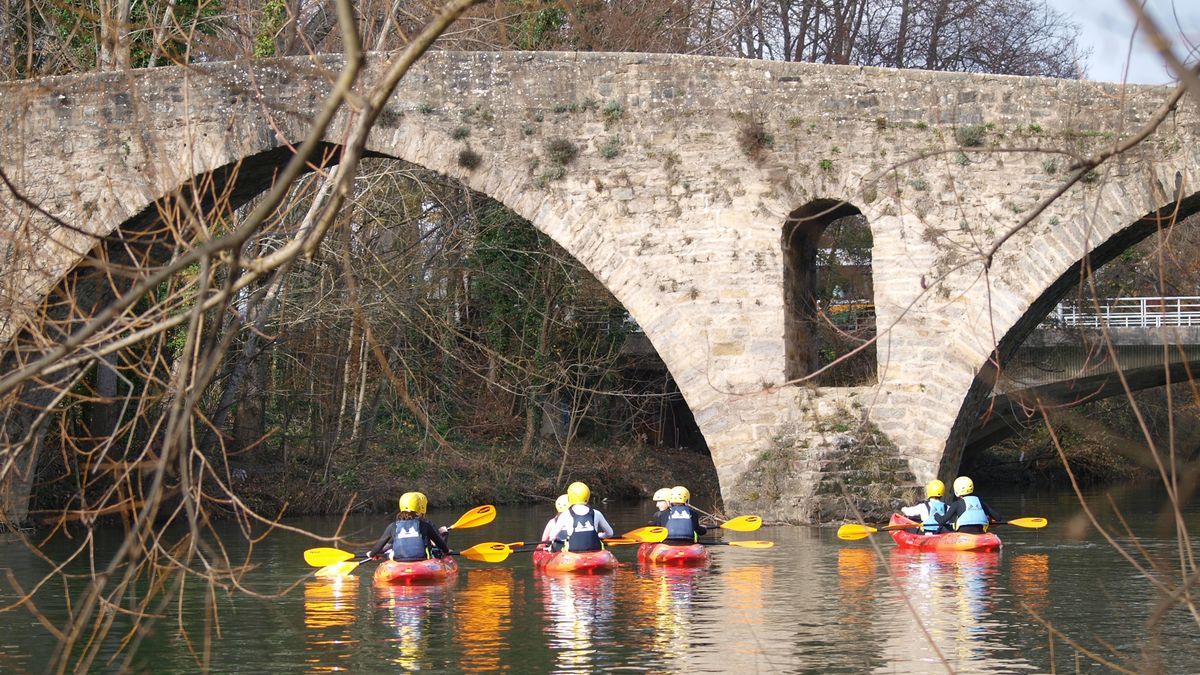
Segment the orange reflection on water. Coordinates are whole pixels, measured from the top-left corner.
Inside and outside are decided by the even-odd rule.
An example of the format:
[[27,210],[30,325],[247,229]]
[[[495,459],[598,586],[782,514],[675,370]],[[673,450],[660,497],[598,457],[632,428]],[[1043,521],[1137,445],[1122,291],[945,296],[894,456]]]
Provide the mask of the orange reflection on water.
[[638,596],[648,611],[646,623],[654,627],[648,647],[661,656],[666,663],[672,663],[686,655],[691,643],[690,636],[693,611],[693,596],[700,579],[708,575],[708,569],[704,567],[692,567],[639,564],[636,579]]
[[507,568],[488,568],[484,569],[473,569],[468,572],[466,586],[457,591],[455,606],[457,623],[457,636],[461,646],[460,666],[466,671],[493,671],[500,668],[502,650],[507,643],[507,634],[511,627],[512,591],[513,579],[511,570]]
[[407,585],[373,584],[378,606],[387,610],[386,621],[394,637],[388,640],[388,644],[394,651],[384,652],[383,656],[407,671],[418,670],[427,667],[426,656],[429,635],[430,611],[434,605],[440,605],[444,596],[448,591],[447,584],[421,585]]
[[876,552],[869,548],[855,548],[843,547],[838,550],[838,578],[841,595],[841,604],[850,622],[856,621],[855,617],[866,619],[871,616],[875,598],[874,586],[876,582],[877,566]]
[[335,663],[321,663],[331,659],[335,661],[347,659],[352,655],[353,645],[359,641],[352,637],[350,630],[357,620],[356,609],[360,582],[355,576],[328,579],[312,579],[305,584],[304,593],[307,663],[310,672],[331,672],[344,670],[346,666],[340,666]]
[[1026,605],[1035,611],[1041,612],[1048,606],[1049,562],[1049,555],[1042,553],[1027,553],[1015,556],[1011,561],[1010,580],[1015,592]]
[[353,576],[331,579],[314,579],[307,582],[304,592],[305,618],[306,628],[317,629],[351,625],[355,620],[355,610],[358,591],[358,578]]
[[542,597],[548,642],[555,655],[555,672],[588,672],[596,669],[597,642],[607,639],[611,626],[615,597],[615,574],[583,575],[539,575],[535,578]]

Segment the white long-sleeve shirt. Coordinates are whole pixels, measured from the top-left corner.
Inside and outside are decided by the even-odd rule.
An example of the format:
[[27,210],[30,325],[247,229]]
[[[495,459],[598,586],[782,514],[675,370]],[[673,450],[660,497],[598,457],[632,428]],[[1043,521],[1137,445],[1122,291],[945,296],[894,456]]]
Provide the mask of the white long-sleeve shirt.
[[[568,535],[574,531],[574,521],[572,512],[579,515],[586,513],[586,505],[574,505],[559,515],[553,522],[553,530],[552,537],[559,531],[565,530]],[[601,512],[596,509],[592,509],[594,525],[598,534],[602,538],[612,537],[614,532],[611,526]],[[551,524],[547,523],[547,530],[551,530]]]
[[544,528],[540,541],[544,542],[548,542],[553,540],[559,531],[558,522],[558,515],[550,519]]

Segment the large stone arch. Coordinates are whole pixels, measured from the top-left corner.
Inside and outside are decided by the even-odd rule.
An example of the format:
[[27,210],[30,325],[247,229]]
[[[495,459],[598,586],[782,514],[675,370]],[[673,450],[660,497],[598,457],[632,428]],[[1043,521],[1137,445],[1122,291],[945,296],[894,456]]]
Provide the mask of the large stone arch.
[[[827,473],[825,450],[842,442],[840,428],[868,421],[887,439],[917,481],[930,479],[956,450],[962,426],[973,423],[967,399],[989,358],[1071,266],[1132,223],[1172,201],[1177,171],[1186,187],[1200,174],[1195,106],[1185,102],[1146,143],[1101,168],[1099,180],[1083,182],[1000,246],[987,269],[982,252],[1060,185],[1073,158],[1105,149],[1145,123],[1168,91],[1055,80],[664,55],[660,54],[430,53],[403,82],[382,114],[368,148],[457,178],[522,214],[577,259],[631,311],[674,376],[711,450],[728,505],[760,505],[765,515],[800,521],[817,517],[809,497]],[[9,183],[0,189],[0,233],[6,245],[0,264],[0,339],[7,341],[57,280],[107,234],[189,179],[303,138],[340,64],[325,57],[198,65],[0,84],[0,164]],[[818,198],[854,204],[871,224],[879,384],[844,388],[781,387],[787,376],[780,226],[796,207]],[[786,488],[768,499],[751,498],[751,475],[759,469],[781,475]],[[559,170],[547,146],[558,138],[574,145],[578,157]],[[459,165],[458,156],[468,147],[480,157],[474,171]],[[325,141],[339,145],[346,122],[341,117]],[[368,83],[386,55],[371,55]]]

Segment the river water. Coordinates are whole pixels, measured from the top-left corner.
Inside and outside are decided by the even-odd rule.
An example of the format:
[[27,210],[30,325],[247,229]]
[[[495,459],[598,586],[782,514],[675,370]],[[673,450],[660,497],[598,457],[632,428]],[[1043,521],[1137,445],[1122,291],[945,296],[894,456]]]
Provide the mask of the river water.
[[[988,500],[1006,517],[1046,516],[1051,524],[1042,530],[1002,527],[1003,549],[998,554],[899,552],[885,532],[856,542],[838,541],[832,528],[766,527],[752,534],[730,533],[728,539],[770,539],[777,545],[767,550],[715,546],[707,570],[639,569],[633,547],[614,548],[623,565],[615,574],[584,577],[547,577],[534,572],[529,554],[516,553],[500,565],[463,561],[456,579],[443,585],[378,588],[371,583],[371,562],[341,581],[311,578],[301,551],[318,544],[294,534],[274,534],[253,546],[258,567],[243,578],[252,590],[270,594],[296,584],[282,597],[260,598],[222,591],[206,604],[202,584],[196,582],[136,649],[134,672],[193,672],[201,670],[193,653],[208,651],[212,672],[278,673],[449,671],[587,672],[606,671],[699,672],[1110,672],[1085,652],[1138,671],[1200,672],[1200,628],[1186,608],[1167,609],[1156,629],[1146,629],[1160,598],[1151,583],[1096,532],[1080,529],[1079,502],[1070,493],[995,496]],[[1153,490],[1119,492],[1117,501],[1144,554],[1123,533],[1118,539],[1140,562],[1147,553],[1165,568],[1179,569],[1181,555],[1194,555],[1196,546],[1182,550],[1162,512],[1162,496]],[[31,612],[19,607],[0,614],[0,672],[43,672],[55,640]],[[452,546],[536,538],[550,514],[546,508],[502,507],[494,524],[453,534]],[[26,589],[38,580],[47,566],[19,546],[9,545],[1,559]],[[35,595],[38,610],[59,624],[69,610],[61,582],[51,582]],[[609,505],[604,510],[619,532],[643,525],[650,503]],[[355,517],[344,528],[358,542],[372,541],[387,523],[381,517]],[[107,657],[118,651],[128,618],[118,613],[100,652]],[[336,519],[299,519],[288,522],[323,533],[335,531]],[[1105,524],[1118,528],[1117,519],[1099,494],[1091,499]],[[225,542],[234,554],[248,547],[231,524]],[[462,510],[430,513],[435,524],[451,523]],[[206,642],[204,628],[215,611],[220,631]],[[2,584],[0,599],[7,606],[17,598],[9,583]],[[1196,533],[1200,510],[1190,506],[1184,517]],[[115,671],[118,667],[101,658],[95,672]]]

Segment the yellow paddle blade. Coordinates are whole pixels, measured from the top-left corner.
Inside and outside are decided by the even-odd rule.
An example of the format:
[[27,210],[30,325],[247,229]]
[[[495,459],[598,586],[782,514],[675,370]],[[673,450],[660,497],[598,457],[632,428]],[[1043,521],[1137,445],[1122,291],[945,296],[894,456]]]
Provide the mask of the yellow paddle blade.
[[318,577],[340,577],[348,575],[360,565],[359,561],[350,560],[333,564],[323,567],[314,574]]
[[774,546],[774,542],[765,540],[748,540],[746,541],[733,541],[725,542],[730,546],[760,549],[770,548]]
[[454,524],[450,525],[448,529],[463,529],[476,527],[488,524],[494,520],[496,516],[496,508],[491,505],[484,505],[470,510],[462,515]]
[[515,542],[511,542],[504,544],[512,549],[518,548],[524,546],[526,542],[520,541]]
[[1009,521],[1005,524],[1026,528],[1039,529],[1045,527],[1048,521],[1043,517],[1026,517]]
[[649,526],[640,528],[634,530],[623,534],[621,538],[638,540],[640,542],[656,543],[665,540],[667,532],[666,528],[658,526]]
[[837,534],[838,538],[845,540],[855,540],[867,537],[869,535],[878,531],[876,528],[860,524],[845,524],[838,528]]
[[471,560],[482,562],[495,563],[502,562],[512,553],[512,549],[506,544],[497,542],[485,542],[461,551],[456,554]]
[[304,553],[304,559],[307,564],[314,567],[323,567],[351,559],[355,557],[353,553],[334,548],[326,547],[307,549]]
[[762,520],[760,516],[754,515],[746,515],[734,518],[725,522],[720,525],[721,528],[741,532],[750,532],[758,530],[762,524]]
[[606,545],[628,545],[646,543],[641,540],[637,539],[622,537],[614,537],[601,540]]

